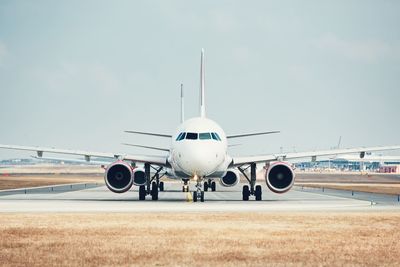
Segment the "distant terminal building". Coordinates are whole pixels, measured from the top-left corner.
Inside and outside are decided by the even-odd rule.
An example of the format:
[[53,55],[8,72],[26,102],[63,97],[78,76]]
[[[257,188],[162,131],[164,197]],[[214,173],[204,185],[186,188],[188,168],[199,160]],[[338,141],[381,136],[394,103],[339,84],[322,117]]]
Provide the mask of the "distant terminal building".
[[384,165],[379,168],[379,173],[391,173],[400,174],[400,165]]
[[312,162],[312,161],[295,163],[296,168],[299,170],[326,170],[349,171],[370,171],[382,173],[396,173],[394,174],[400,173],[400,166],[399,162],[384,162],[384,163],[372,161],[361,162],[352,160],[338,159],[332,160],[323,160]]
[[350,171],[373,170],[378,170],[380,165],[379,163],[375,162],[367,162],[361,163],[356,161],[352,161],[341,159],[336,159],[334,160],[323,160],[312,162],[311,161],[305,162],[300,162],[295,164],[296,168],[300,170],[327,169],[334,169],[340,171]]

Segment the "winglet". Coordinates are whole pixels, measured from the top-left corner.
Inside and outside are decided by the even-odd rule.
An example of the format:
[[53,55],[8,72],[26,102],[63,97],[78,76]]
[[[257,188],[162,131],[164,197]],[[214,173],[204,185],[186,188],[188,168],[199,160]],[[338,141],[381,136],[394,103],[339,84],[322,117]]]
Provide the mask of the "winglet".
[[205,117],[206,116],[205,109],[205,90],[204,86],[205,80],[205,74],[204,67],[205,69],[204,62],[204,49],[202,49],[201,52],[201,59],[200,78],[200,115],[201,117]]

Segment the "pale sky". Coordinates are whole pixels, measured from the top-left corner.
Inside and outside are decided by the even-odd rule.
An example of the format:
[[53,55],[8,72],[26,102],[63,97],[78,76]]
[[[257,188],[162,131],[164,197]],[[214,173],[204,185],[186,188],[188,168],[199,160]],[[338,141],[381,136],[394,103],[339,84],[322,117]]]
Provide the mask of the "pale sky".
[[[122,142],[169,147],[170,140],[126,134],[122,130],[137,130],[174,133],[179,121],[179,89],[181,81],[185,88],[187,117],[198,116],[199,65],[201,47],[206,51],[206,94],[207,116],[219,123],[228,134],[268,130],[281,130],[282,134],[236,140],[232,143],[243,145],[231,149],[232,154],[250,155],[292,150],[302,151],[334,147],[341,135],[343,147],[400,144],[400,104],[400,1],[164,1],[13,1],[1,0],[0,6],[0,144],[34,145],[108,152],[127,152],[133,154],[158,154],[154,151],[122,146]],[[33,153],[0,150],[0,158],[27,157]]]

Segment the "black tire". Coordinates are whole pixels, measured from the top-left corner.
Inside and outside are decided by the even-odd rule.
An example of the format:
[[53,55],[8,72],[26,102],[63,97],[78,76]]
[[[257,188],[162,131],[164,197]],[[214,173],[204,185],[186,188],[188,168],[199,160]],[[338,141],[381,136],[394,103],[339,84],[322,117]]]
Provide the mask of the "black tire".
[[249,200],[250,192],[249,187],[248,185],[244,185],[243,188],[242,193],[242,197],[243,201],[247,201]]
[[152,185],[151,192],[152,200],[158,200],[158,187],[156,182],[153,182]]
[[262,199],[262,189],[261,185],[257,185],[255,189],[255,200],[257,201],[261,201]]
[[213,182],[211,182],[211,191],[215,192],[216,190],[216,184],[213,180]]
[[193,194],[193,202],[197,202],[197,191],[194,191]]
[[159,191],[162,192],[164,191],[164,182],[160,182],[159,185]]
[[208,191],[209,185],[207,182],[204,182],[204,191]]
[[145,200],[146,194],[146,190],[144,185],[140,185],[142,186],[139,186],[139,200]]
[[204,202],[204,191],[201,192],[200,201],[203,202]]

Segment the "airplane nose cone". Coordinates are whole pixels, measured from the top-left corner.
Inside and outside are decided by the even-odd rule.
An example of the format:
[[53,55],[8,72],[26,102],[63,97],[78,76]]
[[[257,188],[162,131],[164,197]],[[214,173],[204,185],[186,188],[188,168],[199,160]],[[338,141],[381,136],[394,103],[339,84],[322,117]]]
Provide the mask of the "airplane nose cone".
[[221,156],[216,152],[212,150],[206,149],[196,149],[182,155],[183,157],[183,167],[186,173],[193,175],[204,176],[208,175],[214,172],[221,162]]

